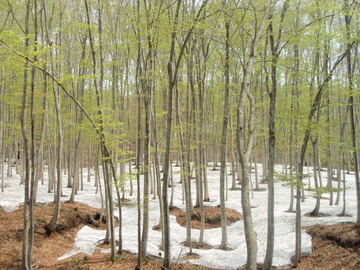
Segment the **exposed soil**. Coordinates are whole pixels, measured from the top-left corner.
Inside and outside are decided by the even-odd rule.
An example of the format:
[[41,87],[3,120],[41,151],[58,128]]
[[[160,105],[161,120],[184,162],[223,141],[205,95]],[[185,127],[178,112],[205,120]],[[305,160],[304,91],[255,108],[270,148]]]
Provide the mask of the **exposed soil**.
[[[78,254],[65,260],[57,261],[57,258],[72,250],[75,238],[79,229],[86,224],[95,228],[105,229],[105,219],[101,223],[96,218],[100,210],[81,204],[73,204],[63,203],[61,209],[61,218],[55,232],[47,237],[44,227],[52,217],[54,209],[54,204],[37,205],[35,209],[35,242],[33,258],[33,268],[40,269],[71,270],[90,269],[136,269],[137,257],[125,251],[114,260],[110,259],[109,254],[104,254],[97,251],[91,257],[84,254]],[[313,254],[304,257],[297,267],[302,270],[310,270],[314,269],[323,270],[350,270],[360,269],[360,229],[354,228],[353,224],[340,224],[328,226],[319,225],[308,228],[308,232],[313,238]],[[21,261],[21,250],[23,219],[22,205],[18,210],[9,213],[5,212],[0,208],[0,269],[20,269]],[[162,265],[161,258],[150,256],[142,261],[142,269],[160,269]],[[219,215],[219,207],[211,207],[206,209],[206,216],[210,216],[210,228],[215,227],[215,215]],[[209,268],[188,264],[173,263],[172,269],[209,269]],[[238,217],[239,213],[232,213],[227,208],[227,214],[234,215]],[[183,211],[177,210],[171,214],[181,215]],[[93,217],[92,221],[89,216]]]
[[307,232],[312,236],[313,253],[307,256],[303,257],[297,268],[297,269],[304,270],[314,269],[319,270],[360,270],[360,229],[354,227],[354,224],[338,224],[336,225],[316,225],[307,228]]
[[318,217],[326,217],[331,215],[328,214],[319,212],[317,215],[314,215],[313,212],[309,212],[309,213],[304,214],[304,216],[317,218]]
[[[205,229],[217,228],[221,227],[220,207],[204,206]],[[229,225],[235,222],[243,219],[243,216],[237,211],[233,209],[226,209],[227,225]],[[175,207],[170,210],[170,213],[176,216],[176,220],[181,226],[186,227],[186,213],[178,208]],[[201,229],[201,219],[200,208],[194,208],[194,212],[191,218],[191,228],[196,229]]]
[[[106,229],[106,218],[99,222],[100,210],[83,204],[73,204],[65,203],[61,205],[61,216],[55,231],[51,235],[47,235],[44,227],[51,219],[54,211],[54,204],[44,204],[36,206],[34,216],[35,224],[35,241],[33,258],[33,268],[40,269],[62,270],[109,269],[135,269],[137,262],[137,256],[126,251],[118,255],[116,259],[112,260],[108,254],[103,254],[98,250],[91,256],[84,254],[79,254],[58,262],[57,258],[72,250],[77,232],[85,225],[100,229]],[[23,205],[18,210],[11,212],[5,212],[0,206],[0,269],[20,269],[21,265],[21,253],[23,222]],[[150,256],[142,261],[142,269],[160,269],[162,265],[162,259],[154,256]],[[197,265],[176,263],[172,265],[172,269],[199,269]],[[107,248],[108,246],[101,244],[98,247]],[[201,269],[210,269],[203,266]]]

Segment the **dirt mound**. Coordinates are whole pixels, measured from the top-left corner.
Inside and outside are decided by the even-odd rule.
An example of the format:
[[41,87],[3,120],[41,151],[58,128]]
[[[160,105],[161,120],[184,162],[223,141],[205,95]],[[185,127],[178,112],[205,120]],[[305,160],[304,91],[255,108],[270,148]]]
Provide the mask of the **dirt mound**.
[[[65,203],[61,204],[60,217],[53,233],[49,236],[46,232],[44,226],[50,222],[55,210],[55,204],[36,204],[34,211],[35,234],[34,251],[33,260],[37,267],[40,265],[52,265],[56,259],[72,249],[77,231],[85,224],[92,226],[93,228],[101,228],[105,229],[106,225],[104,222],[100,222],[98,227],[91,224],[90,216],[96,217],[99,213],[99,209],[93,208],[86,205],[77,203],[76,204]],[[23,205],[18,210],[8,213],[0,209],[0,269],[19,269],[21,262],[21,251],[23,232]]]
[[[205,229],[217,228],[221,227],[221,220],[220,207],[216,207],[204,206],[205,222]],[[229,225],[235,222],[243,219],[243,216],[237,211],[233,209],[226,209],[227,225]],[[176,220],[181,226],[186,227],[186,213],[178,208],[174,208],[170,210],[170,213],[176,216]],[[200,208],[194,208],[194,212],[191,217],[191,227],[194,229],[201,229],[201,219]]]
[[319,237],[324,240],[328,240],[333,241],[338,245],[344,248],[360,248],[360,228],[355,228],[353,224],[342,224],[340,225],[330,225],[326,226],[320,225],[313,226],[308,229],[308,233],[313,237]]
[[296,269],[303,270],[339,270],[337,269],[346,270],[360,269],[360,229],[354,227],[354,224],[338,224],[336,225],[316,225],[307,228],[307,232],[312,236],[313,249],[313,253],[302,259],[302,260]]

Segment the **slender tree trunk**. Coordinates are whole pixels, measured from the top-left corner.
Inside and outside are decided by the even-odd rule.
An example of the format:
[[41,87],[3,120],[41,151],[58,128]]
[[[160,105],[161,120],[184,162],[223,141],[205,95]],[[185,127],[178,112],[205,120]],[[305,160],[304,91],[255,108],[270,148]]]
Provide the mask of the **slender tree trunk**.
[[[243,212],[244,220],[244,226],[245,236],[247,248],[247,269],[255,270],[257,263],[257,234],[254,229],[252,215],[250,200],[250,180],[249,173],[250,175],[249,165],[250,153],[252,146],[252,141],[254,136],[252,126],[250,131],[248,144],[247,151],[244,151],[242,143],[241,143],[243,136],[241,133],[241,127],[244,127],[241,119],[238,123],[237,138],[237,148],[239,156],[239,160],[242,170],[241,169],[242,177],[241,202]],[[253,115],[255,108],[254,109],[255,104],[252,102],[251,106],[252,112],[249,114]],[[241,109],[238,109],[238,119],[242,118],[242,114]],[[239,108],[244,108],[243,106],[239,105]],[[245,103],[240,102],[241,105]]]
[[[294,161],[296,154],[294,153],[292,145],[296,144],[297,140],[295,136],[296,136],[297,132],[297,123],[298,123],[296,118],[292,118],[290,123],[291,127],[289,142],[290,147],[289,156],[289,165],[290,169],[289,173],[290,183],[290,201],[289,205],[288,212],[294,212],[294,189],[296,184],[294,180],[295,178],[293,174],[294,170],[294,167],[296,167],[296,162]],[[294,47],[295,67],[294,76],[292,85],[291,102],[291,113],[295,113],[298,109],[299,81],[300,64],[299,57],[300,57],[299,50],[299,46],[296,44]]]
[[319,190],[319,182],[318,177],[321,174],[320,169],[318,162],[318,151],[317,153],[318,145],[318,138],[316,135],[316,137],[312,143],[313,149],[313,174],[314,174],[313,178],[314,178],[316,202],[315,207],[310,214],[313,216],[318,216],[320,207],[321,196],[321,192]]
[[54,86],[53,92],[55,103],[56,116],[57,126],[57,136],[56,159],[56,179],[57,187],[56,185],[55,204],[55,210],[54,215],[49,224],[47,224],[45,228],[49,236],[53,230],[57,223],[60,213],[60,209],[62,185],[62,143],[63,139],[62,130],[61,118],[60,107],[60,101],[59,90]]
[[[348,43],[347,46],[346,62],[347,66],[347,74],[349,85],[349,95],[348,104],[350,108],[350,118],[351,136],[351,140],[353,151],[354,167],[355,175],[356,193],[357,211],[357,215],[355,225],[356,229],[360,227],[360,188],[359,165],[359,161],[357,147],[356,125],[355,112],[354,91],[353,74],[351,58],[351,52],[352,44]],[[348,42],[350,42],[350,27],[352,16],[347,14],[345,16],[345,20]],[[348,0],[345,1],[346,13],[349,9],[350,8]]]
[[[162,208],[163,210],[163,202],[161,198],[162,197],[161,192],[161,184],[160,167],[159,154],[159,150],[157,132],[157,126],[156,111],[156,107],[157,106],[153,105],[152,124],[153,130],[153,134],[152,138],[154,143],[154,151],[155,149],[154,156],[154,168],[155,174],[156,188],[157,188],[156,192],[159,199],[160,215],[160,219],[159,223],[157,227],[161,229],[163,235],[162,225],[163,215]],[[153,104],[155,104],[155,95],[153,95],[154,101],[153,99]],[[161,244],[161,248],[163,248],[163,244]]]
[[[29,145],[29,141],[27,132],[26,119],[27,112],[26,112],[28,93],[28,75],[29,61],[26,60],[24,65],[23,86],[22,104],[21,119],[21,128],[23,140],[24,154],[23,162],[22,162],[24,170],[24,202],[23,225],[23,231],[22,254],[22,264],[21,268],[24,270],[28,270],[31,269],[31,253],[28,252],[31,250],[29,238],[32,237],[33,232],[30,229],[29,225],[30,199],[29,195],[30,187],[30,166]],[[29,36],[29,18],[31,10],[30,1],[28,1],[26,6],[25,27],[25,49],[29,50],[30,45]]]
[[[137,228],[137,237],[138,251],[137,264],[136,269],[139,270],[141,269],[141,256],[142,252],[141,235],[142,232],[141,227],[142,218],[141,213],[141,203],[140,174],[141,166],[140,168],[141,150],[140,152],[141,144],[141,106],[140,83],[140,76],[141,76],[140,72],[141,58],[140,60],[141,55],[141,51],[140,38],[138,41],[137,55],[136,78],[137,103],[137,129],[136,152],[136,169],[137,197],[137,215],[138,219]],[[140,17],[140,1],[138,0],[137,3],[137,13],[139,19]]]
[[[29,236],[29,243],[28,252],[29,264],[31,268],[31,259],[33,250],[34,240],[34,233],[35,225],[34,216],[35,198],[36,192],[35,188],[38,186],[35,184],[36,154],[36,140],[35,136],[36,130],[35,107],[35,99],[36,77],[36,69],[34,65],[31,69],[31,84],[30,107],[30,120],[31,124],[30,131],[30,136],[31,140],[30,147],[30,164],[31,168],[30,173],[30,194],[29,221],[30,219],[29,226],[30,233]],[[38,59],[37,55],[38,47],[38,15],[37,0],[34,0],[33,4],[33,8],[34,16],[33,14],[34,32],[34,62],[37,63]]]
[[273,16],[272,11],[269,15],[269,24],[268,28],[271,52],[272,53],[271,70],[271,89],[269,93],[270,102],[269,115],[269,132],[268,145],[269,149],[268,170],[268,209],[267,244],[266,253],[262,269],[270,269],[272,264],[273,259],[275,235],[274,199],[274,178],[275,156],[276,130],[276,112],[277,90],[277,66],[279,57],[281,52],[279,48],[281,39],[283,24],[289,1],[287,0],[284,3],[281,15],[276,42],[274,37],[273,22],[272,23]]
[[[244,227],[247,250],[247,261],[246,268],[248,269],[255,270],[257,266],[257,235],[254,229],[250,201],[250,183],[249,172],[250,174],[249,163],[255,135],[254,131],[255,101],[250,92],[250,86],[252,75],[255,65],[255,61],[257,48],[266,26],[271,1],[265,4],[265,11],[259,28],[255,30],[254,36],[249,57],[246,63],[244,70],[243,80],[241,86],[241,90],[237,106],[237,117],[236,146],[241,167],[242,173],[242,181],[241,200],[244,219]],[[246,99],[248,99],[250,104],[249,120],[247,122],[245,118]],[[245,133],[248,127],[248,134]],[[246,135],[247,139],[245,142],[245,136]]]
[[[225,53],[224,76],[225,81],[224,96],[224,111],[222,128],[220,150],[221,151],[220,158],[221,162],[220,175],[220,199],[221,221],[221,229],[222,235],[220,248],[226,251],[227,247],[227,220],[226,216],[225,195],[225,184],[226,162],[227,144],[227,140],[228,120],[230,112],[229,100],[230,84],[229,68],[230,56],[230,19],[226,16],[225,23],[226,36],[225,39]],[[224,10],[226,8],[226,1],[223,1]]]
[[[190,157],[187,153],[190,147],[188,146],[190,142],[190,138],[189,131],[187,133],[188,140],[185,140],[184,135],[183,127],[179,112],[179,97],[178,92],[176,87],[175,89],[175,98],[176,102],[175,107],[175,112],[178,126],[180,127],[179,133],[180,145],[180,149],[181,155],[180,153],[181,163],[181,170],[183,189],[183,197],[185,198],[186,218],[186,238],[185,245],[189,247],[189,254],[192,254],[192,248],[191,225],[192,207],[191,190],[191,180]],[[193,113],[191,109],[187,111],[188,117]],[[189,92],[187,95],[187,102],[189,102]],[[193,107],[188,104],[187,108],[188,107]],[[190,119],[187,120],[190,121]]]
[[[150,157],[150,145],[151,137],[150,133],[151,111],[151,86],[147,85],[148,90],[145,94],[144,101],[145,108],[144,143],[144,176],[143,211],[143,224],[141,257],[145,257],[147,253],[147,244],[149,228],[149,198],[150,194],[149,193],[150,175],[151,171],[150,168],[151,164]],[[151,53],[153,52],[148,52]]]
[[342,212],[338,215],[341,216],[345,216],[346,214],[346,183],[345,168],[344,170],[345,166],[345,155],[343,152],[342,157],[343,164],[342,162],[343,168],[342,172],[343,174],[343,205]]
[[336,196],[335,205],[339,205],[340,200],[340,196],[341,192],[340,194],[341,184],[341,175],[342,177],[341,170],[341,163],[342,165],[341,158],[336,164],[336,172],[337,174],[336,178],[337,182],[337,187],[338,191],[336,192]]
[[343,207],[342,212],[338,215],[341,216],[345,216],[346,214],[346,169],[345,171],[346,161],[345,154],[344,147],[345,149],[344,142],[345,130],[348,123],[347,118],[348,113],[350,108],[348,106],[344,116],[343,122],[341,119],[340,122],[341,126],[340,131],[340,144],[342,145],[340,150],[342,153],[341,165],[342,169],[343,185]]
[[[0,139],[1,143],[0,148],[0,156],[1,158],[0,163],[0,167],[1,187],[1,192],[4,192],[4,182],[5,172],[4,168],[5,166],[5,127],[4,129],[5,123],[5,118],[4,114],[5,110],[5,105],[3,99],[1,99],[0,102]],[[5,96],[5,74],[6,68],[3,68],[2,72],[0,90],[0,96]]]
[[[53,95],[55,103],[55,107],[57,128],[57,135],[56,158],[54,155],[54,164],[56,164],[55,168],[56,172],[56,178],[54,176],[54,180],[56,179],[56,191],[54,199],[55,205],[55,210],[54,215],[50,222],[46,225],[45,230],[49,236],[55,228],[60,215],[60,208],[62,189],[62,166],[63,142],[62,123],[61,116],[60,95],[60,91],[59,86],[53,86]],[[43,1],[43,6],[46,31],[47,41],[50,45],[53,42],[49,39],[48,18],[47,7],[45,1]],[[53,75],[55,73],[54,66],[53,64],[51,67]],[[60,29],[61,27],[62,18],[60,15]],[[51,59],[54,57],[50,54]],[[61,0],[60,2],[60,8],[61,6]],[[61,44],[61,38],[60,40],[60,46]],[[50,62],[53,63],[53,60]]]

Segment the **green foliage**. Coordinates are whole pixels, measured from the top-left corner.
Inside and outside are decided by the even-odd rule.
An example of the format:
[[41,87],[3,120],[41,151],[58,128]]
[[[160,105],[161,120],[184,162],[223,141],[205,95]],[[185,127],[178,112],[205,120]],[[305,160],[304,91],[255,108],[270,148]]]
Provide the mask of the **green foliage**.
[[132,180],[136,180],[137,178],[137,173],[125,173],[125,174],[118,176],[119,180],[117,188],[120,188],[124,186],[127,181]]
[[300,189],[304,189],[306,184],[301,180],[310,175],[306,174],[303,174],[300,181],[300,179],[299,174],[295,173],[293,173],[292,177],[289,175],[282,174],[275,172],[275,182],[281,183],[282,186],[287,186],[285,187],[294,186],[298,186],[302,188]]
[[325,187],[312,188],[308,188],[307,190],[315,193],[315,194],[317,194],[315,195],[320,197],[322,194],[334,192],[340,192],[344,190],[343,188],[329,188],[325,186]]
[[[295,172],[291,178],[290,175],[286,175],[275,172],[275,182],[282,183],[280,184],[287,187],[292,186],[297,186],[302,187],[300,188],[304,190],[306,188],[306,191],[314,192],[316,196],[320,196],[323,194],[333,192],[339,192],[345,190],[342,188],[329,188],[325,186],[324,187],[312,188],[308,187],[307,189],[306,185],[303,181],[299,181],[299,174],[296,173]],[[303,174],[301,179],[302,179],[306,178],[311,176],[308,174]]]

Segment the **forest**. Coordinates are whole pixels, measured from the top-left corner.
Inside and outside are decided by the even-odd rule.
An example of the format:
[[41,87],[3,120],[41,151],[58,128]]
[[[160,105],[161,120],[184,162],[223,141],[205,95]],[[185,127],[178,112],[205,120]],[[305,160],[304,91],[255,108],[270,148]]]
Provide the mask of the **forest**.
[[[290,239],[295,244],[291,267],[299,266],[303,258],[302,247],[305,192],[311,192],[316,206],[307,215],[318,218],[324,195],[329,206],[342,205],[341,217],[346,215],[346,201],[353,203],[355,211],[351,221],[352,230],[360,229],[360,187],[358,154],[359,132],[359,77],[360,2],[354,0],[0,0],[0,186],[0,220],[5,217],[4,202],[12,180],[18,175],[17,189],[21,189],[21,252],[18,256],[17,269],[34,269],[35,242],[41,218],[43,234],[50,238],[58,233],[61,216],[67,203],[74,204],[90,181],[101,198],[100,218],[90,215],[90,223],[98,226],[104,216],[106,235],[103,242],[110,247],[109,260],[114,261],[130,247],[122,246],[129,204],[133,207],[137,222],[133,229],[136,237],[136,269],[141,269],[148,255],[149,236],[153,234],[151,211],[156,204],[158,229],[161,238],[159,252],[162,270],[174,266],[172,212],[176,206],[184,210],[185,245],[194,254],[192,217],[199,216],[199,247],[206,242],[207,209],[210,205],[218,207],[220,241],[217,248],[222,251],[231,251],[233,238],[237,238],[240,231],[234,232],[229,225],[229,192],[235,196],[241,217],[246,255],[243,267],[247,269],[272,269],[274,255],[276,198],[284,186],[290,199],[282,203],[293,218],[294,235]],[[254,192],[263,190],[267,192],[260,205],[264,208],[266,239],[262,242],[266,251],[261,261],[258,256],[259,244],[253,205]],[[52,213],[47,218],[35,216],[41,197],[38,193],[43,187],[51,197]],[[353,245],[360,245],[360,238],[356,236]],[[175,206],[174,197],[181,196]]]

